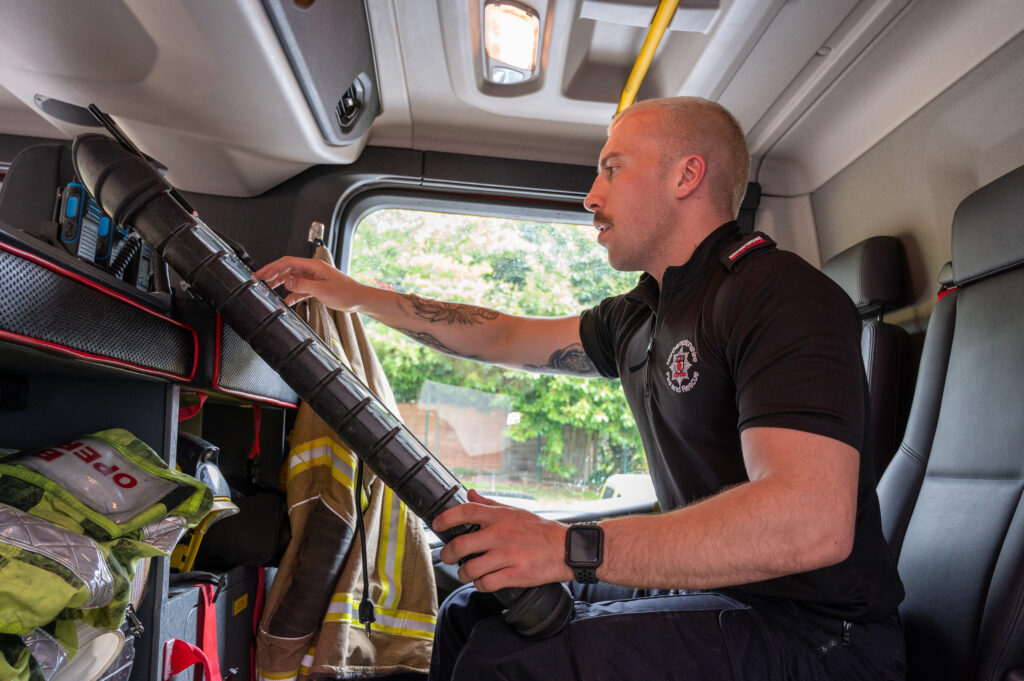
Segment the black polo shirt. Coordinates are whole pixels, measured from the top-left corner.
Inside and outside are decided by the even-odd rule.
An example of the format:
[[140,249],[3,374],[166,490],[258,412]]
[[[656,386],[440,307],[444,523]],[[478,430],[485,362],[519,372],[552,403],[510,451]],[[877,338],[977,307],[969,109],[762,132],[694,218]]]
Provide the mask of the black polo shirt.
[[[779,249],[763,234],[741,235],[736,223],[727,223],[707,237],[685,264],[665,271],[662,292],[653,278],[645,274],[631,292],[607,299],[581,315],[580,333],[584,349],[603,376],[619,379],[638,425],[658,498],[664,510],[677,508],[747,480],[739,433],[751,426],[782,427],[823,435],[860,449],[865,441],[867,391],[860,351],[861,322],[851,301],[835,283],[797,256]],[[820,613],[862,622],[890,614],[904,596],[892,557],[882,535],[871,457],[861,457],[854,547],[850,557],[836,566],[733,588],[738,591],[795,600]]]

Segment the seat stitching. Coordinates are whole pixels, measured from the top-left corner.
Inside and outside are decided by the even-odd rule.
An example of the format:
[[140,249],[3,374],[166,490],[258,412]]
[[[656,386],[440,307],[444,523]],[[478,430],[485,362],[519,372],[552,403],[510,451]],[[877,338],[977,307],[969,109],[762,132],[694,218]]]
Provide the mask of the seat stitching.
[[923,465],[927,465],[927,457],[919,453],[911,446],[903,442],[900,447],[899,451],[903,452],[912,459]]
[[[1011,619],[1011,626],[1004,632],[1001,643],[996,650],[996,654],[991,664],[987,666],[986,673],[980,678],[990,678],[995,672],[999,662],[1003,660],[1007,657],[1007,652],[1011,641],[1016,640],[1012,633],[1019,631],[1022,622],[1021,617],[1022,608],[1024,608],[1024,600],[1021,589],[1022,582],[1019,580],[1015,580],[1016,588],[1015,606],[1013,616]],[[1020,509],[1021,497],[1018,495],[1018,510]],[[991,579],[988,585],[991,588]]]

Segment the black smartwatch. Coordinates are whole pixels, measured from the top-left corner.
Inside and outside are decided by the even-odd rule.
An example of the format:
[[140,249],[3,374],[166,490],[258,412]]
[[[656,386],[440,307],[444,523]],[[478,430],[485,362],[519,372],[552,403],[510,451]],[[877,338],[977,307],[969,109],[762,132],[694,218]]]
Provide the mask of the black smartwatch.
[[586,584],[597,583],[596,571],[603,561],[603,546],[604,536],[603,529],[595,522],[585,522],[574,524],[569,526],[566,533],[565,562],[574,570],[575,581]]

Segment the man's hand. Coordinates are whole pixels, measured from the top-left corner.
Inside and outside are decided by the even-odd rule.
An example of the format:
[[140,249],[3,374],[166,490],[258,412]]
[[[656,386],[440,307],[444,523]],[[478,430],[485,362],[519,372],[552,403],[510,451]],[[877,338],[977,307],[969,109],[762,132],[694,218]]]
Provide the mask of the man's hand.
[[442,531],[463,524],[477,524],[480,530],[458,536],[441,549],[441,561],[451,565],[468,556],[474,556],[459,567],[458,576],[462,582],[473,582],[479,591],[489,592],[508,587],[528,587],[573,579],[573,573],[564,561],[566,526],[522,509],[511,507],[483,497],[474,490],[469,490],[469,502],[443,512],[433,521],[433,530]]
[[330,308],[346,312],[357,311],[356,296],[367,288],[321,260],[286,256],[266,265],[255,273],[257,277],[265,281],[272,289],[283,284],[290,292],[284,301],[290,306],[314,296]]

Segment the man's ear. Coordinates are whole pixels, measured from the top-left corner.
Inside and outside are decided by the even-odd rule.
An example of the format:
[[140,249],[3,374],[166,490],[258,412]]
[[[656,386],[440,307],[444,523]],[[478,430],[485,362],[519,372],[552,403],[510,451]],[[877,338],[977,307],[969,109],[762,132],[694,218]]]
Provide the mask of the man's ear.
[[679,199],[685,198],[691,195],[700,187],[707,175],[707,165],[705,160],[702,156],[694,154],[680,158],[673,166],[673,176],[676,182],[675,189],[675,197]]

